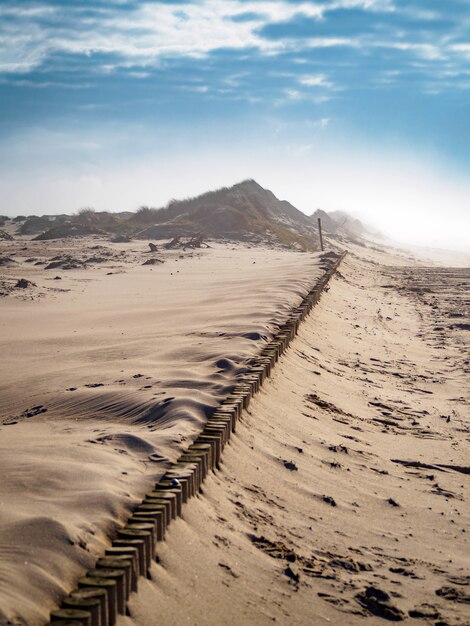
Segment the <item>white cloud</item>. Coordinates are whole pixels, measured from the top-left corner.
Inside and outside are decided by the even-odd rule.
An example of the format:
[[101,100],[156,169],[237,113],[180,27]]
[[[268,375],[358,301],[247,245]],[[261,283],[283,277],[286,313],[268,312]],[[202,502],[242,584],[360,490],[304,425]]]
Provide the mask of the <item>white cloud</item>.
[[445,48],[437,45],[424,43],[404,42],[384,41],[386,42],[376,42],[372,45],[376,47],[382,47],[404,51],[410,51],[414,53],[419,57],[428,60],[440,60],[445,58]]
[[185,85],[180,87],[180,89],[186,91],[190,91],[198,93],[206,93],[210,91],[209,86],[205,85]]
[[331,88],[334,86],[332,82],[328,80],[326,74],[317,74],[315,75],[303,76],[299,78],[300,84],[310,87],[316,87]]
[[314,38],[310,38],[305,41],[305,46],[309,48],[319,48],[342,47],[346,47],[357,48],[363,45],[359,39],[350,38],[330,37],[316,37]]
[[127,77],[128,76],[139,79],[145,79],[150,77],[151,76],[151,72],[145,71],[130,71],[127,73]]
[[457,56],[463,57],[466,60],[470,60],[470,43],[463,43],[459,44],[449,45],[449,51],[455,54],[456,52]]
[[[51,54],[61,52],[88,55],[95,53],[111,53],[121,56],[124,64],[146,66],[155,64],[159,58],[167,56],[180,56],[201,57],[219,48],[240,49],[255,48],[270,54],[284,46],[281,42],[270,41],[257,33],[258,29],[271,22],[289,20],[295,16],[320,17],[324,9],[311,2],[293,4],[284,1],[274,2],[239,2],[235,0],[202,0],[201,2],[176,5],[161,3],[145,3],[137,5],[134,10],[124,12],[105,10],[92,17],[80,15],[79,11],[62,7],[60,12],[47,6],[25,9],[10,7],[2,11],[17,19],[0,24],[0,72],[28,72],[40,65]],[[238,21],[232,18],[251,12],[258,17],[248,21]],[[50,20],[44,24],[38,17],[50,16]]]
[[42,81],[23,79],[12,79],[4,77],[0,77],[0,84],[2,84],[19,87],[26,87],[36,89],[58,88],[76,90],[87,89],[91,87],[92,83],[82,82],[63,82],[51,80],[49,81]]
[[396,10],[392,0],[337,0],[329,3],[326,8],[327,10],[331,10],[347,8],[360,8],[366,10],[385,12],[391,12]]
[[50,16],[57,13],[57,8],[50,6],[37,6],[21,7],[16,4],[12,6],[6,6],[0,7],[0,18],[3,17],[45,17]]
[[[357,7],[379,13],[407,11],[395,8],[391,0],[336,0],[328,4],[312,2],[293,3],[286,0],[247,0],[203,0],[178,4],[159,2],[141,2],[126,12],[112,6],[92,9],[92,14],[82,11],[76,6],[52,6],[45,2],[22,6],[3,0],[4,6],[0,8],[0,73],[27,73],[42,65],[47,58],[54,54],[67,53],[90,56],[97,53],[114,55],[114,60],[96,61],[95,70],[112,71],[120,67],[143,72],[150,67],[161,65],[166,57],[184,57],[203,58],[222,48],[240,51],[254,49],[267,56],[289,51],[301,52],[307,49],[339,47],[347,47],[364,50],[380,47],[398,50],[428,62],[445,59],[450,53],[456,59],[470,57],[470,43],[451,44],[449,39],[436,37],[431,43],[412,39],[380,41],[362,37],[343,37],[334,35],[334,19],[331,35],[322,37],[270,39],[262,35],[262,28],[272,23],[289,21],[299,16],[320,20],[333,9]],[[235,19],[246,14],[253,16],[247,20]],[[2,14],[9,18],[1,21]]]
[[323,118],[319,120],[319,125],[321,128],[325,128],[326,126],[330,124],[331,120],[331,118]]
[[304,93],[298,90],[289,88],[284,89],[284,93],[288,100],[293,100],[295,101],[303,99],[306,95]]

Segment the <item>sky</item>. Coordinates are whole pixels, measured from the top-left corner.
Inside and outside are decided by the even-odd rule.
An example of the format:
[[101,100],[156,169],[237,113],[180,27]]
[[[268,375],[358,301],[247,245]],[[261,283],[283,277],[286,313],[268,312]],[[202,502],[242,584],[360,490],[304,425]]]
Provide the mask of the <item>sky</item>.
[[142,205],[163,206],[169,201],[252,178],[309,215],[316,209],[350,211],[398,241],[470,249],[470,0],[270,0],[92,0],[0,0],[0,215],[72,212],[89,205],[98,210],[134,210]]

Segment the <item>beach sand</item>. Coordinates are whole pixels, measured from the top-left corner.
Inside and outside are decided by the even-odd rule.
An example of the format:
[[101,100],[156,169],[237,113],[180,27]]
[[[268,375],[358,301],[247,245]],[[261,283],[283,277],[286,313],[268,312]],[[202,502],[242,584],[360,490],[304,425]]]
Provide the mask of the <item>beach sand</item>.
[[159,548],[159,562],[130,603],[131,617],[120,618],[120,626],[183,625],[256,625],[379,624],[389,620],[415,624],[469,625],[470,576],[468,480],[470,471],[468,450],[470,389],[469,380],[468,299],[470,271],[409,266],[405,258],[352,248],[327,292],[301,328],[299,334],[253,402],[224,457],[223,467],[204,484],[203,494],[190,502]]
[[[246,361],[283,321],[292,304],[297,304],[319,275],[319,255],[217,243],[199,250],[165,250],[161,244],[157,253],[150,253],[145,242],[114,244],[96,238],[39,242],[24,240],[3,243],[1,256],[12,260],[1,266],[0,331],[0,486],[0,620],[33,626],[46,623],[49,610],[75,586],[78,577],[102,552],[112,530],[124,520],[133,506],[163,473],[162,462],[175,458],[194,438],[208,414],[228,392]],[[13,288],[21,277],[35,284],[24,288]],[[142,265],[153,258],[156,264]]]
[[[385,619],[421,624],[468,625],[470,591],[468,535],[469,409],[468,269],[445,269],[413,261],[408,254],[349,244],[349,253],[332,283],[251,405],[224,455],[221,469],[207,479],[200,494],[189,502],[157,548],[159,560],[131,598],[129,616],[119,618],[118,626],[312,624],[380,624]],[[144,244],[108,244],[114,258],[85,269],[61,271],[60,292],[41,265],[25,274],[25,258],[8,254],[22,267],[8,266],[6,277],[33,279],[37,287],[13,291],[0,301],[2,366],[0,486],[0,614],[34,626],[46,622],[47,613],[103,548],[109,534],[159,475],[159,457],[176,458],[252,356],[320,274],[319,256],[217,244],[208,250],[157,253],[165,263],[146,267]],[[24,254],[52,257],[51,243],[27,243]]]

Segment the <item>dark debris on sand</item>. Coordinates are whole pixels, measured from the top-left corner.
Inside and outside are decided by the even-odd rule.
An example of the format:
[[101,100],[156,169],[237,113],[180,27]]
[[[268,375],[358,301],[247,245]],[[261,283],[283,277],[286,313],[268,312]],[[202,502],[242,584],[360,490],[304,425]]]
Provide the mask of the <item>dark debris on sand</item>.
[[389,621],[403,621],[405,618],[405,614],[399,609],[392,604],[389,594],[377,587],[369,586],[364,591],[357,594],[356,598],[360,605],[371,613]]
[[24,289],[35,286],[37,285],[33,282],[23,278],[20,278],[15,285],[15,288]]

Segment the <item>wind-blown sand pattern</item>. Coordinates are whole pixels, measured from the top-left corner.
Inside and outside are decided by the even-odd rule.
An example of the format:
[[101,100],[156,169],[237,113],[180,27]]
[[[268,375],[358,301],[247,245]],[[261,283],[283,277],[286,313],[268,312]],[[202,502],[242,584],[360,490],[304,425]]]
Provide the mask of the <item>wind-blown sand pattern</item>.
[[[114,254],[98,265],[65,271],[24,264],[27,258],[49,259],[58,252],[42,242],[28,242],[22,252],[15,241],[8,255],[16,260],[5,282],[25,277],[37,286],[12,292],[0,301],[2,309],[1,352],[8,355],[1,368],[1,455],[0,608],[6,617],[16,616],[31,626],[44,623],[52,606],[103,549],[106,537],[162,472],[157,461],[162,456],[174,460],[199,429],[208,414],[227,393],[246,360],[255,353],[320,274],[319,255],[215,244],[211,249],[192,251],[160,251],[158,255],[148,255],[143,244],[101,246]],[[93,253],[81,243],[57,243],[77,248],[60,250],[60,254],[89,256]],[[166,261],[149,267],[140,265],[151,257]],[[62,278],[59,292],[52,281],[57,274]]]
[[[203,495],[189,502],[182,519],[176,521],[159,549],[159,562],[130,603],[131,616],[120,620],[122,626],[151,626],[156,620],[166,624],[378,624],[386,620],[418,624],[468,624],[470,593],[468,534],[468,410],[469,402],[468,341],[463,334],[448,334],[456,310],[468,318],[469,271],[438,270],[434,277],[445,276],[446,291],[455,290],[451,303],[440,288],[422,294],[413,287],[431,270],[405,266],[402,259],[355,250],[343,261],[339,274],[249,408],[248,414],[224,456],[223,468],[205,483]],[[436,328],[434,316],[446,320],[444,329]],[[445,353],[440,344],[446,335]],[[448,275],[459,276],[449,284]]]
[[[251,405],[230,446],[225,449],[222,468],[206,480],[202,493],[185,505],[182,518],[172,523],[164,542],[158,544],[158,563],[151,566],[151,580],[140,579],[138,594],[131,595],[129,617],[119,617],[118,626],[164,624],[265,624],[380,623],[385,619],[423,624],[465,624],[469,606],[468,548],[465,524],[469,512],[464,490],[469,471],[466,453],[468,397],[468,270],[417,267],[402,257],[354,246],[332,285]],[[70,544],[71,534],[88,522],[87,550],[97,553],[114,521],[123,518],[138,490],[153,483],[159,471],[148,467],[148,457],[158,451],[174,459],[215,403],[225,395],[245,359],[256,352],[306,288],[293,271],[303,255],[292,255],[289,291],[279,286],[278,314],[271,310],[269,321],[229,337],[240,348],[222,369],[223,356],[215,351],[217,382],[203,371],[201,386],[210,390],[199,397],[187,381],[181,389],[173,378],[158,377],[175,398],[162,410],[113,418],[108,403],[94,405],[92,419],[79,412],[74,434],[66,433],[72,422],[61,418],[59,411],[74,405],[50,403],[51,409],[36,416],[16,415],[1,432],[15,432],[26,422],[42,428],[51,420],[61,437],[71,437],[95,487],[99,479],[107,497],[93,500],[90,490],[80,495],[89,515],[81,512],[72,489],[83,488],[83,477],[66,476],[65,484],[50,484],[40,497],[49,499],[52,487],[62,488],[62,501],[55,502],[58,524],[49,531],[57,543],[42,553],[49,571],[65,567],[68,580],[45,585],[45,574],[37,579],[37,596],[28,608],[39,612],[48,598],[72,588],[70,581],[94,561]],[[109,415],[89,442],[78,436],[97,426],[97,416]],[[8,592],[25,593],[18,585],[30,566],[16,569],[17,577]],[[105,379],[102,387],[86,387],[86,402],[90,404],[89,390],[107,394]],[[25,533],[32,545],[40,543],[26,523]],[[279,262],[276,280],[288,275],[287,266]],[[24,515],[41,508],[36,498]],[[134,403],[140,389],[132,389],[128,403]],[[187,394],[178,407],[178,393],[182,388]],[[213,345],[223,337],[206,335]],[[179,355],[182,360],[193,353],[188,348]],[[312,258],[311,278],[319,267]],[[45,527],[50,520],[41,519],[36,528]],[[102,443],[95,459],[91,456],[97,444]],[[90,521],[90,511],[98,512],[97,520]]]

